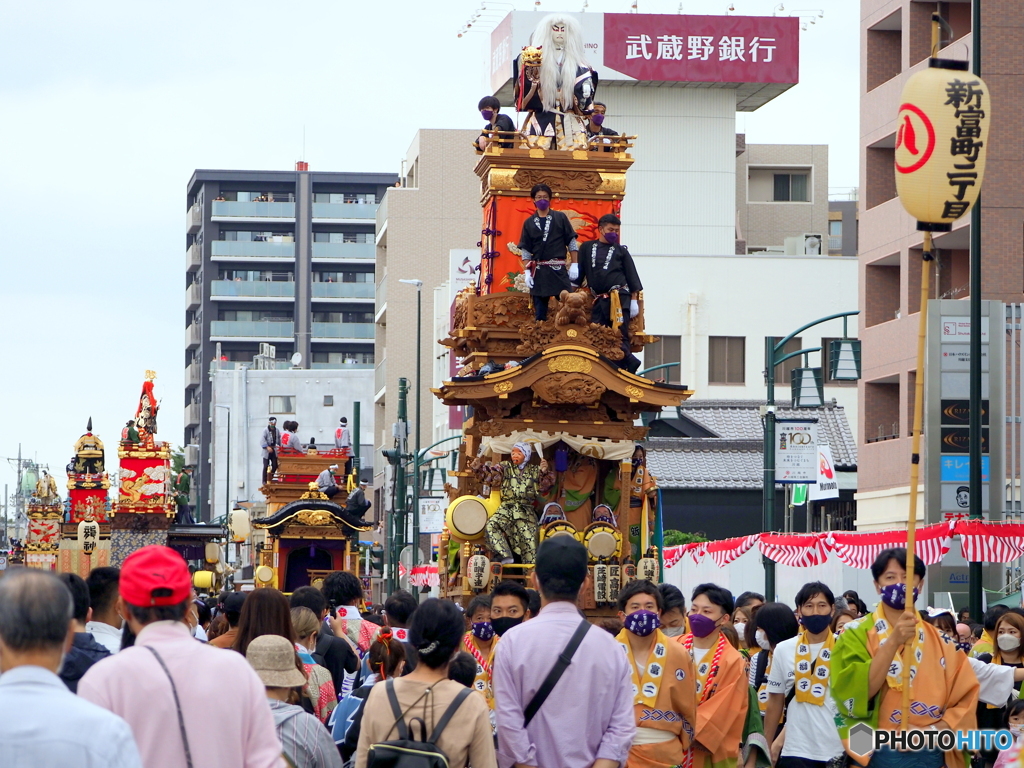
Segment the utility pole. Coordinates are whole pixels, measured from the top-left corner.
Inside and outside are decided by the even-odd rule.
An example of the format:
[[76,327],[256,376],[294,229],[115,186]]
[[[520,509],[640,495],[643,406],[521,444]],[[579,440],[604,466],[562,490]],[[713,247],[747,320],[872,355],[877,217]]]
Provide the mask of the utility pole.
[[[976,519],[982,518],[982,382],[981,253],[982,201],[980,195],[971,211],[969,296],[970,314],[969,423],[969,518]],[[982,613],[982,578],[983,570],[981,562],[970,562],[969,567],[969,606],[972,617],[980,617]],[[981,76],[981,0],[972,0],[972,74]],[[990,478],[990,486],[993,492],[1002,493],[1002,478]],[[991,343],[1001,343],[997,337]]]
[[[422,318],[421,305],[423,281],[418,279],[402,279],[398,282],[414,285],[417,291],[417,323],[416,346],[416,382],[415,387],[416,419],[414,465],[414,478],[412,519],[411,563],[410,568],[415,567],[418,563],[420,528],[419,497],[421,484],[420,468],[421,428],[422,427],[421,408],[422,391],[421,380],[422,369],[421,365],[422,345]],[[420,593],[416,592],[417,600]]]
[[399,579],[398,567],[402,550],[405,545],[405,539],[407,524],[405,459],[406,461],[408,428],[407,417],[407,403],[408,379],[398,378],[398,409],[395,430],[397,461],[392,462],[395,474],[394,483],[393,507],[389,528],[392,534],[389,548],[389,566],[388,589],[389,594],[397,587]]

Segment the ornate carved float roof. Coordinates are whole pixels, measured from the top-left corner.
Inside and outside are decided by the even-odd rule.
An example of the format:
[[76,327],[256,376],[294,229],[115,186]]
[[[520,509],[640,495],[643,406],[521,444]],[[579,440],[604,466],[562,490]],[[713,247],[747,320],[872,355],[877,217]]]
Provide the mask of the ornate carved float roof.
[[345,508],[328,499],[322,492],[310,490],[299,500],[290,502],[268,517],[251,521],[253,527],[265,529],[276,535],[280,534],[286,526],[303,526],[313,528],[339,528],[346,532],[371,530],[373,526],[347,512]]
[[567,406],[591,406],[615,396],[632,411],[660,411],[663,407],[679,405],[693,394],[684,386],[656,383],[618,368],[615,363],[589,347],[576,344],[558,344],[528,358],[519,366],[483,376],[470,376],[453,379],[434,392],[447,405],[477,405],[484,401],[509,400],[519,393],[529,393],[528,399],[538,405]]
[[495,195],[528,196],[531,188],[538,183],[548,183],[556,192],[556,197],[567,196],[577,199],[622,199],[625,191],[625,174],[634,159],[627,153],[629,142],[621,140],[615,148],[623,151],[598,152],[517,148],[509,149],[493,148],[481,155],[475,170],[481,180],[482,196]]

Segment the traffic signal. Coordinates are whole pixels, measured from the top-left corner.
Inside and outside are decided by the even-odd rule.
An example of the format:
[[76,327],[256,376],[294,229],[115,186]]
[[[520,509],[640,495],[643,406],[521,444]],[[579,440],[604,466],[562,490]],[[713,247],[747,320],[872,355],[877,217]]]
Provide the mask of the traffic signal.
[[391,449],[382,449],[382,453],[389,464],[396,466],[401,463],[402,455],[400,449],[396,448]]
[[382,574],[384,571],[384,560],[385,552],[383,547],[370,547],[370,564],[371,572],[377,572]]

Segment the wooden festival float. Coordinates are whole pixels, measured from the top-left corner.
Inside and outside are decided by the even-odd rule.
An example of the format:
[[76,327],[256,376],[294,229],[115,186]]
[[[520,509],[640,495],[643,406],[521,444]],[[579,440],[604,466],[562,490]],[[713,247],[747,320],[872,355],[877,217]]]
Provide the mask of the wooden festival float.
[[306,453],[281,451],[278,455],[279,466],[274,478],[260,489],[267,500],[267,516],[252,521],[254,544],[257,552],[254,579],[256,587],[273,587],[289,593],[302,586],[319,584],[331,571],[342,570],[359,573],[358,533],[371,530],[372,525],[346,511],[347,496],[357,480],[356,472],[348,476],[334,475],[340,492],[331,499],[318,490],[316,480],[320,473],[334,464],[344,465],[345,457],[336,449],[320,452],[312,445]]
[[[542,182],[553,189],[552,208],[568,214],[580,243],[597,238],[597,220],[605,213],[618,213],[625,190],[625,175],[632,162],[630,136],[606,140],[599,151],[541,149],[528,146],[531,137],[496,133],[517,148],[503,149],[492,144],[481,156],[475,169],[482,182],[483,232],[480,278],[475,289],[467,288],[457,296],[450,335],[439,343],[450,348],[460,364],[456,375],[433,392],[446,405],[467,408],[456,470],[446,488],[450,502],[438,554],[442,595],[465,603],[503,578],[526,582],[534,564],[520,561],[502,566],[485,542],[485,524],[501,502],[500,491],[488,485],[484,463],[506,460],[515,442],[527,442],[533,447],[532,464],[545,458],[557,477],[552,490],[535,504],[538,521],[548,501],[560,502],[565,518],[540,526],[539,540],[558,535],[572,535],[588,547],[593,587],[580,596],[580,607],[595,616],[610,612],[621,585],[638,576],[658,579],[657,551],[652,545],[655,495],[642,456],[634,466],[635,449],[648,433],[638,422],[642,413],[678,405],[693,394],[687,387],[653,382],[618,367],[624,356],[621,331],[590,323],[593,295],[585,288],[551,301],[547,321],[536,322],[515,246],[524,220],[534,212],[529,189]],[[657,339],[645,333],[642,295],[639,314],[629,322],[631,352],[638,352]],[[595,519],[594,512],[602,504],[614,509],[613,519]]]

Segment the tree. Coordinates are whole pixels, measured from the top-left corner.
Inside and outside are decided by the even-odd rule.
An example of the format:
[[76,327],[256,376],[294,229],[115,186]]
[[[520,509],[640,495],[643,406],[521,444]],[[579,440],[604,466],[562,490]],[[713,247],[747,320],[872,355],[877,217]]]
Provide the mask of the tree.
[[708,541],[707,537],[701,532],[697,533],[685,533],[674,529],[664,530],[664,547],[681,545],[691,543]]
[[180,475],[184,468],[185,464],[184,451],[183,447],[179,446],[173,448],[171,452],[171,467],[175,476]]

